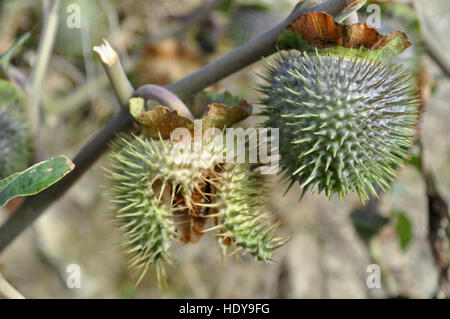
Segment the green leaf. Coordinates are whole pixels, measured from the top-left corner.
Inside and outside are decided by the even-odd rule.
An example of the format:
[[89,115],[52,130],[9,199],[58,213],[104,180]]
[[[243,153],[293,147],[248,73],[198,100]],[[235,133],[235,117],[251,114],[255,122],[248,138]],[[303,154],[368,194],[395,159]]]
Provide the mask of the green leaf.
[[408,247],[413,237],[413,233],[412,224],[410,220],[405,213],[404,213],[400,211],[393,211],[392,213],[395,218],[396,218],[396,222],[395,229],[400,242],[401,249],[404,250]]
[[353,223],[355,229],[362,240],[367,243],[368,242],[381,231],[382,228],[389,223],[390,219],[383,216],[378,213],[379,212],[373,213],[369,212],[366,208],[362,208],[354,211],[349,215]]
[[34,165],[22,172],[16,173],[0,181],[0,207],[5,205],[10,200],[19,196],[30,196],[38,193],[52,185],[61,179],[74,168],[74,164],[69,159],[64,156],[60,156]]
[[415,167],[420,173],[422,170],[422,165],[420,156],[416,155],[412,155],[414,156],[411,156],[407,163],[412,166]]
[[21,173],[15,173],[1,180],[0,181],[0,192],[13,180]]

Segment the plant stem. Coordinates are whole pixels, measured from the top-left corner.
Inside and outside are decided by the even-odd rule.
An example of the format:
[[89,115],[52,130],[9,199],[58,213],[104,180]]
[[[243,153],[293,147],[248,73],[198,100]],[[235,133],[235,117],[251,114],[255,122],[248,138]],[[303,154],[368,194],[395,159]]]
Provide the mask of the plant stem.
[[38,57],[37,61],[32,70],[30,83],[33,91],[41,89],[42,84],[49,62],[54,43],[56,33],[58,25],[58,12],[60,4],[60,0],[52,0],[47,6],[48,12],[46,9],[45,16],[45,20],[43,28],[41,35],[41,40],[39,44],[38,53]]
[[195,119],[189,109],[177,96],[167,89],[157,85],[147,84],[140,87],[135,91],[134,95],[143,98],[147,100],[153,99],[175,111],[177,111],[178,115],[189,118],[193,120]]
[[432,35],[429,21],[425,18],[423,6],[419,2],[415,1],[413,3],[420,23],[421,33],[422,37],[421,38],[422,43],[427,53],[430,57],[441,69],[446,76],[450,78],[450,62],[444,54],[446,51],[438,45]]
[[0,274],[0,296],[4,298],[11,299],[25,299],[25,297],[19,292],[10,284],[8,283],[1,273]]
[[127,77],[121,63],[117,52],[112,48],[108,42],[104,38],[104,43],[100,46],[93,47],[93,50],[97,53],[101,60],[117,98],[119,102],[122,107],[128,110],[127,105],[128,100],[133,93],[134,89]]
[[27,89],[26,102],[26,108],[29,115],[31,129],[34,139],[34,149],[35,147],[34,161],[37,162],[42,161],[45,157],[43,148],[40,137],[40,122],[41,115],[40,104],[40,100],[43,80],[47,70],[57,30],[59,17],[58,14],[60,4],[60,0],[48,0],[44,2],[44,20],[45,20],[38,49],[37,60],[32,69]]
[[438,47],[429,37],[425,36],[424,36],[422,40],[425,47],[425,49],[427,53],[430,57],[441,69],[444,74],[449,78],[450,78],[450,62],[444,54],[442,54],[443,50]]
[[438,286],[434,296],[436,298],[447,298],[450,293],[450,256],[448,250],[448,245],[450,237],[446,232],[446,228],[450,221],[449,207],[446,201],[439,191],[434,174],[431,170],[427,168],[423,141],[420,133],[417,139],[419,147],[420,165],[419,169],[425,183],[426,191],[426,195],[428,199],[428,240],[437,270],[438,274]]
[[[323,11],[335,17],[344,17],[359,9],[365,2],[360,0],[327,0],[305,10],[301,10],[301,6],[297,5],[289,16],[274,28],[227,54],[213,63],[209,64],[187,77],[165,87],[182,99],[188,97],[202,90],[235,72],[255,62],[261,58],[270,55],[276,51],[276,41],[286,27],[302,13],[317,11]],[[107,151],[109,142],[114,138],[117,133],[131,129],[132,118],[127,109],[123,108],[110,119],[80,150],[73,160],[76,168],[66,176],[62,180],[36,195],[26,198],[22,204],[8,219],[0,228],[0,253],[4,250],[17,236],[37,219],[43,212],[66,192],[103,153]],[[115,83],[111,83],[121,104],[125,107],[127,100],[125,92],[126,83],[119,85]],[[125,80],[119,80],[121,72],[115,72],[109,73],[106,66],[106,70],[110,77],[111,81],[125,82]]]

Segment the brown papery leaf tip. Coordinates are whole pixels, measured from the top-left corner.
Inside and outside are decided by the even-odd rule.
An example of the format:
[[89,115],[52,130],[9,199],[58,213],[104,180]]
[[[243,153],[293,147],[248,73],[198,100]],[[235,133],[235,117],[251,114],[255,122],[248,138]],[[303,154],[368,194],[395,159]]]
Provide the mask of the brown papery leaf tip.
[[374,50],[382,48],[392,40],[398,36],[402,36],[405,40],[405,48],[409,47],[411,43],[408,39],[407,35],[402,31],[396,31],[388,35],[382,35],[374,28],[365,23],[360,24],[348,25],[335,22],[333,17],[323,12],[311,12],[313,13],[304,14],[298,17],[288,28],[301,36],[303,40],[316,47],[321,48],[325,48],[333,46],[340,46],[348,48],[354,48],[363,47]]

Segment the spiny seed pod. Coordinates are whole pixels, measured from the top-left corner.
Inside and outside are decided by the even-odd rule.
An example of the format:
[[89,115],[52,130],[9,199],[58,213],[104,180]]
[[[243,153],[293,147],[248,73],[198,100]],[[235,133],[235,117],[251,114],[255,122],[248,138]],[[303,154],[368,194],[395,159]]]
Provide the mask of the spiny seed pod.
[[0,180],[16,172],[22,171],[28,166],[30,159],[30,143],[28,127],[25,123],[25,120],[19,115],[14,112],[7,107],[0,106]]
[[267,76],[268,85],[260,87],[265,96],[261,103],[265,105],[262,114],[269,116],[264,126],[280,128],[280,143],[281,165],[284,170],[284,177],[290,179],[291,183],[298,182],[303,189],[303,194],[308,189],[320,192],[324,191],[331,198],[334,193],[338,194],[340,199],[352,191],[356,191],[363,202],[368,199],[368,191],[376,196],[373,183],[385,189],[393,179],[396,173],[393,167],[402,164],[407,154],[405,150],[412,144],[418,109],[416,88],[405,71],[398,65],[387,66],[380,63],[364,59],[330,55],[320,55],[316,52],[314,56],[290,54],[285,56],[280,55],[276,65],[270,64]]
[[113,201],[119,208],[116,214],[115,222],[125,238],[121,245],[129,256],[129,263],[131,267],[141,271],[141,276],[138,280],[138,284],[147,271],[150,264],[156,265],[158,279],[160,283],[164,276],[163,262],[170,261],[169,249],[175,236],[175,228],[170,217],[170,207],[159,201],[157,196],[155,196],[149,176],[151,171],[151,166],[146,155],[137,150],[139,143],[133,144],[124,139],[119,143],[112,144],[115,151],[111,156],[111,170],[107,170],[115,185],[111,186]]
[[221,172],[217,174],[216,193],[216,199],[218,214],[221,223],[220,242],[224,248],[229,245],[236,247],[232,254],[242,249],[246,250],[259,260],[270,261],[273,251],[285,244],[287,240],[280,237],[274,238],[273,236],[280,223],[272,223],[270,219],[266,217],[263,211],[264,198],[267,193],[267,189],[264,185],[262,177],[258,172],[254,171],[250,165],[243,164],[239,165],[232,165],[226,164]]
[[199,150],[200,154],[186,152],[181,143],[168,140],[150,140],[145,137],[134,136],[130,138],[123,138],[114,145],[110,168],[106,170],[113,184],[112,189],[113,202],[120,208],[116,213],[116,219],[125,237],[123,243],[131,257],[130,264],[142,268],[142,278],[150,264],[156,264],[160,281],[164,276],[162,262],[170,260],[169,249],[173,241],[184,243],[196,242],[204,235],[207,221],[216,221],[216,225],[208,230],[220,230],[219,237],[224,246],[232,245],[248,251],[259,259],[269,261],[274,249],[285,243],[281,239],[272,237],[277,225],[271,226],[267,218],[263,216],[261,208],[265,191],[260,173],[252,170],[250,165],[242,164],[219,164],[225,149],[206,144]]

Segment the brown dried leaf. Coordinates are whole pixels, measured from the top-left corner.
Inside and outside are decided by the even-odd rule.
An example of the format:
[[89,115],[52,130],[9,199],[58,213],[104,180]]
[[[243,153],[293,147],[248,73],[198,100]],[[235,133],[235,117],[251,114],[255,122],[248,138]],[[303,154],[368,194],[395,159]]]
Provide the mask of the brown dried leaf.
[[[149,111],[145,111],[145,101],[141,98],[130,98],[129,103],[130,113],[136,121],[146,129],[148,135],[152,138],[159,138],[160,135],[164,140],[170,138],[173,130],[179,128],[187,128],[193,135],[194,123],[191,119],[178,115],[177,111],[172,111],[168,108],[164,106],[157,106]],[[231,126],[249,116],[247,109],[251,106],[246,101],[241,100],[239,106],[228,107],[223,104],[214,103],[208,105],[209,108],[207,113],[202,120],[202,124],[203,130],[214,127],[221,129]]]
[[208,105],[209,108],[207,113],[203,119],[203,130],[214,127],[219,129],[223,129],[231,126],[236,123],[245,119],[250,115],[247,110],[250,105],[242,99],[240,105],[229,108],[223,104],[213,103]]
[[341,24],[334,21],[333,17],[323,12],[314,12],[300,15],[288,28],[301,36],[304,41],[313,46],[320,48],[326,48],[335,46],[339,46],[347,48],[356,48],[363,47],[367,49],[375,50],[383,48],[394,39],[401,37],[402,51],[411,45],[406,34],[402,31],[396,31],[388,35],[382,35],[374,28],[365,23],[360,24],[348,25]]
[[139,115],[136,119],[140,124],[144,126],[146,130],[148,135],[153,138],[159,138],[158,132],[160,133],[162,138],[166,139],[170,138],[171,133],[174,129],[179,128],[186,128],[192,131],[194,126],[193,121],[187,118],[178,115],[176,111],[172,111],[168,108],[164,106],[156,106],[153,110],[145,112]]

